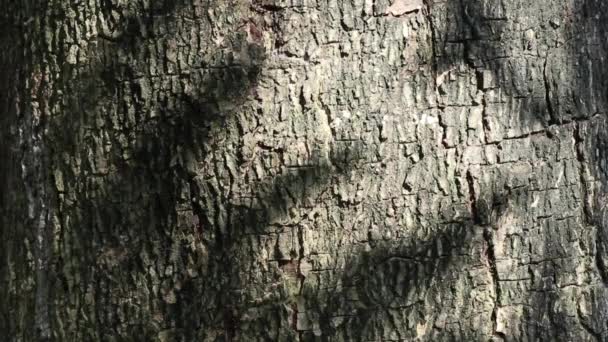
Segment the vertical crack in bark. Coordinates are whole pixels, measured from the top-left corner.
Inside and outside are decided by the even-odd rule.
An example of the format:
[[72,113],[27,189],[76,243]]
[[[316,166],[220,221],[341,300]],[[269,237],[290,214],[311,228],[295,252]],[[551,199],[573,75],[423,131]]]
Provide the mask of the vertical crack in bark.
[[303,229],[301,225],[298,225],[298,233],[297,231],[298,237],[298,245],[299,245],[297,265],[297,269],[296,269],[299,282],[298,296],[302,294],[303,284],[305,276],[302,272],[301,267],[302,261],[304,257],[304,242]]
[[498,307],[500,306],[501,290],[499,280],[499,276],[496,264],[496,258],[492,232],[490,227],[485,227],[483,235],[487,250],[486,251],[487,260],[491,275],[493,283],[493,288],[495,296],[494,305],[491,317],[494,326],[493,331],[494,336],[504,340],[505,336],[503,332],[497,331],[498,327],[497,314]]
[[476,197],[474,185],[474,178],[470,170],[467,170],[466,174],[466,178],[468,186],[469,194],[469,199],[470,211],[472,216],[473,224],[480,225],[482,220],[481,219],[478,212],[476,202]]
[[478,201],[474,186],[474,178],[470,170],[467,170],[466,176],[469,189],[469,198],[473,219],[473,223],[478,226],[483,226],[483,236],[486,247],[485,251],[485,255],[492,280],[493,286],[493,291],[495,296],[494,305],[491,316],[491,320],[493,323],[493,334],[495,338],[505,339],[504,333],[497,331],[498,324],[497,319],[497,310],[500,304],[501,290],[499,280],[499,276],[496,264],[496,256],[493,239],[493,235],[491,229],[491,227],[483,223],[487,222],[485,218],[481,217],[477,205]]
[[436,36],[436,30],[431,13],[431,0],[423,0],[425,5],[425,9],[423,13],[427,18],[429,25],[431,36],[432,64],[431,62],[432,71],[434,79],[435,90],[438,90],[437,80],[438,74],[437,60],[437,56],[436,43],[437,45]]
[[466,25],[470,30],[472,37],[468,38],[466,32],[463,32],[463,59],[470,68],[476,69],[475,62],[471,55],[471,45],[470,47],[471,40],[481,40],[481,34],[477,26],[468,11],[468,5],[462,0],[460,1],[461,15]]
[[606,266],[603,259],[601,254],[604,250],[604,244],[603,239],[601,239],[600,233],[597,233],[596,244],[596,253],[595,257],[596,267],[598,268],[598,272],[602,281],[604,285],[608,285],[608,275],[606,271]]
[[585,179],[584,172],[585,157],[583,151],[584,137],[581,132],[580,122],[575,122],[573,135],[575,146],[575,151],[579,169],[579,179],[581,186],[581,194],[583,201],[583,207],[584,213],[583,213],[585,224],[591,224],[593,215],[592,210],[589,206],[589,194],[587,190],[587,183]]
[[602,236],[602,225],[595,225],[596,233],[596,241],[595,262],[598,273],[604,285],[608,287],[608,274],[606,270],[606,264],[604,260],[602,255],[605,251],[605,242]]
[[550,50],[548,50],[547,55],[544,61],[543,68],[543,79],[545,90],[545,97],[546,105],[549,116],[549,120],[548,124],[550,125],[557,124],[558,120],[552,104],[550,93],[550,85],[548,71],[548,63]]
[[482,115],[481,113],[482,119],[483,141],[484,144],[489,144],[489,134],[491,130],[489,122],[487,110],[487,106],[486,93],[484,92],[481,102],[482,108]]
[[438,123],[441,129],[442,133],[442,137],[441,141],[442,145],[445,149],[449,149],[450,147],[447,140],[447,136],[448,126],[444,121],[443,111],[441,111],[438,115],[439,122]]
[[299,312],[298,301],[299,297],[303,295],[302,294],[305,277],[301,267],[304,256],[305,251],[304,246],[304,241],[303,228],[301,224],[298,224],[297,228],[298,248],[298,258],[296,268],[296,274],[298,285],[298,293],[296,294],[295,301],[292,305],[293,312],[292,321],[292,328],[297,334],[298,341],[301,341],[303,338],[303,331],[298,330],[298,316]]
[[[590,207],[590,194],[587,188],[588,185],[584,173],[585,157],[583,151],[584,135],[581,131],[581,122],[574,122],[574,134],[575,150],[579,171],[579,180],[581,188],[581,197],[583,201],[583,217],[585,225],[589,225],[594,227],[596,236],[595,241],[596,247],[594,259],[598,273],[604,285],[608,285],[608,275],[603,255],[605,251],[605,243],[602,232],[603,224],[601,216],[597,219],[593,212],[593,208]],[[600,213],[601,213],[606,209],[602,208],[597,208]],[[596,205],[601,205],[601,203],[596,203]]]
[[599,342],[603,341],[601,333],[596,332],[588,323],[586,323],[580,308],[577,311],[578,319],[581,325],[588,334],[592,336],[594,340]]
[[197,218],[196,231],[202,241],[203,239],[204,228],[203,224],[207,224],[207,226],[211,226],[209,222],[204,222],[206,217],[207,217],[204,213],[202,208],[199,202],[200,200],[200,191],[196,182],[192,177],[188,181],[189,185],[191,206],[193,211],[194,216]]

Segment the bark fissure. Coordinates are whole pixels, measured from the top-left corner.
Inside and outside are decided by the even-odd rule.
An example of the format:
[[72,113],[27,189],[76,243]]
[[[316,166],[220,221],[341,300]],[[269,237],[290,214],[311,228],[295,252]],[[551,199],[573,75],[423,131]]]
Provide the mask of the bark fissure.
[[431,64],[434,83],[435,83],[435,89],[438,90],[438,77],[437,54],[437,39],[436,35],[437,35],[433,18],[432,9],[432,0],[424,0],[425,9],[423,12],[426,17],[429,24],[431,44],[432,58]]
[[491,319],[494,325],[494,335],[504,340],[506,337],[503,331],[498,331],[498,315],[497,313],[500,306],[501,295],[501,289],[499,275],[496,263],[497,262],[494,244],[494,235],[491,227],[485,227],[484,230],[483,235],[487,250],[488,267],[489,267],[493,285],[494,301],[494,305],[491,316]]
[[549,116],[549,125],[560,124],[559,120],[556,115],[555,109],[554,109],[551,97],[551,85],[549,79],[548,68],[548,64],[550,56],[550,50],[548,50],[545,57],[543,67],[543,80],[545,91],[545,100],[547,109]]
[[480,216],[477,206],[477,201],[475,189],[475,180],[471,171],[467,170],[466,174],[466,178],[468,189],[469,198],[468,198],[470,209],[471,214],[474,225],[483,225],[483,220]]
[[588,334],[592,336],[595,341],[600,342],[605,340],[601,332],[598,332],[590,326],[589,325],[586,321],[581,312],[578,308],[577,313],[578,317],[577,317],[580,324]]

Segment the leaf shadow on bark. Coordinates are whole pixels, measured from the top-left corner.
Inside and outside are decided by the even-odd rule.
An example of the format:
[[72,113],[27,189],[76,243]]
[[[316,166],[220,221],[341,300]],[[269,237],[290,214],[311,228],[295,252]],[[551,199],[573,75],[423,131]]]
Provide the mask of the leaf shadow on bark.
[[[151,58],[146,53],[149,42],[159,38],[157,26],[169,25],[171,33],[177,29],[169,24],[183,8],[185,1],[154,2],[153,8],[138,8],[139,3],[129,3],[127,7],[118,8],[110,1],[103,1],[106,16],[115,16],[114,22],[107,22],[92,49],[100,49],[91,53],[94,58],[86,67],[63,66],[62,90],[69,94],[76,94],[67,105],[69,115],[53,120],[50,134],[56,147],[67,149],[66,154],[56,157],[54,164],[61,173],[54,175],[56,184],[62,183],[57,195],[58,219],[64,238],[54,261],[58,266],[71,258],[91,267],[76,267],[65,271],[55,270],[53,277],[53,296],[59,300],[89,289],[95,305],[87,305],[85,317],[77,324],[94,329],[89,337],[132,336],[155,338],[157,332],[169,327],[158,325],[170,322],[186,336],[193,336],[201,323],[182,310],[191,306],[199,310],[194,317],[219,308],[218,304],[188,305],[195,298],[205,298],[200,291],[187,296],[166,288],[160,290],[166,303],[153,302],[154,307],[129,313],[140,316],[131,331],[117,331],[119,312],[113,310],[125,300],[141,300],[151,289],[136,289],[143,283],[149,285],[144,275],[152,269],[159,273],[170,264],[174,265],[177,287],[188,288],[190,280],[185,269],[178,268],[187,263],[200,265],[201,254],[224,254],[220,244],[215,245],[216,241],[202,241],[208,237],[207,232],[190,233],[179,229],[198,229],[203,223],[186,222],[186,227],[180,226],[176,211],[190,206],[192,199],[183,197],[184,186],[192,182],[193,174],[185,165],[193,159],[192,150],[207,154],[219,141],[213,134],[233,120],[233,111],[251,96],[266,56],[260,45],[247,41],[247,25],[234,28],[234,33],[226,44],[250,58],[243,60],[226,49],[204,48],[205,57],[200,65],[188,65],[188,73],[172,74],[161,65],[155,77],[178,82],[163,90],[169,95],[154,105],[147,104],[154,89],[144,81],[148,76],[135,58],[142,57],[144,63]],[[97,158],[89,159],[75,169],[72,159],[81,158],[88,153],[96,154]],[[198,240],[173,238],[181,235],[196,235]],[[72,284],[74,275],[83,280],[82,286]],[[184,80],[192,86],[190,90],[179,88]],[[202,252],[198,246],[202,243],[212,250]],[[203,284],[201,291],[212,288],[215,284]],[[67,193],[75,193],[75,197],[65,198]],[[221,273],[222,269],[213,269],[209,272]],[[158,112],[146,112],[151,108]]]
[[[165,104],[159,117],[147,120],[136,118],[144,124],[144,130],[127,133],[134,142],[136,152],[132,157],[115,159],[117,178],[89,184],[100,196],[88,199],[83,192],[78,205],[92,216],[81,219],[84,226],[95,227],[99,232],[81,232],[81,256],[86,264],[99,265],[99,271],[82,270],[84,276],[98,289],[107,288],[108,292],[96,294],[98,326],[108,326],[102,334],[113,335],[112,326],[118,319],[107,313],[113,288],[122,290],[120,271],[113,275],[116,264],[136,272],[147,273],[135,254],[147,248],[153,251],[158,243],[164,249],[156,256],[181,263],[186,268],[189,241],[184,240],[182,245],[166,238],[165,228],[176,224],[174,208],[191,205],[190,199],[177,192],[187,181],[191,194],[202,192],[192,182],[193,175],[186,165],[187,154],[177,153],[176,144],[184,151],[195,145],[208,145],[210,150],[216,142],[211,125],[222,126],[228,118],[221,108],[222,103],[242,103],[255,85],[264,57],[245,68],[239,63],[229,66],[210,65],[211,72],[196,86],[203,90]],[[459,247],[466,246],[477,227],[473,221],[456,223],[423,241],[400,244],[379,241],[370,251],[356,252],[348,264],[353,271],[341,281],[349,290],[330,294],[326,311],[322,313],[330,321],[332,306],[353,305],[348,299],[354,293],[363,307],[352,308],[357,314],[353,322],[364,326],[375,310],[393,305],[408,306],[426,296],[420,290],[448,275],[453,264],[449,255]],[[310,187],[322,188],[331,182],[337,169],[346,172],[351,166],[332,162],[293,170],[259,185],[261,205],[254,209],[244,206],[226,207],[239,222],[229,221],[229,232],[215,231],[213,241],[204,242],[216,246],[207,251],[212,261],[196,261],[202,264],[214,265],[209,274],[226,273],[238,277],[240,263],[230,254],[243,243],[236,238],[243,231],[253,230],[289,214],[289,208],[285,206],[286,188],[293,184],[310,182]],[[192,304],[193,298],[202,298],[205,291],[219,291],[213,287],[239,288],[248,282],[244,279],[226,277],[226,284],[205,284],[195,277],[184,277],[177,294],[167,291],[168,304],[160,310],[186,339],[195,338],[201,322],[214,322],[218,330],[224,330],[224,338],[228,340],[238,337],[237,324],[242,314],[236,292],[227,291],[209,303]],[[109,65],[123,65],[117,69],[101,68],[81,77],[87,81],[103,79],[107,88],[102,89],[90,82],[91,92],[106,91],[113,97],[130,96],[138,114],[138,101],[145,101],[144,87],[121,88],[120,83],[139,77],[132,69],[119,61],[117,46],[124,50],[138,50],[137,34],[130,30],[141,29],[131,18],[125,26],[128,30],[124,35],[106,37]],[[550,113],[543,93],[538,93],[538,102],[529,103],[529,114],[521,119],[530,121],[528,126],[548,125],[566,120]],[[200,204],[191,204],[197,212],[187,226],[218,226],[212,222],[200,222],[207,216]],[[64,130],[79,131],[80,126],[70,117],[55,127],[57,137]],[[94,111],[100,104],[88,103],[86,97],[74,105],[75,112]],[[390,271],[403,268],[406,272],[389,279],[376,272],[378,267]],[[469,29],[471,37],[482,33],[474,24],[461,22],[461,31]],[[67,137],[63,142],[73,147],[88,140],[84,135],[76,139]],[[203,91],[219,87],[229,90],[221,98]],[[474,65],[476,59],[466,55],[476,47],[468,46],[464,61]],[[169,6],[161,10],[161,16],[175,11],[177,7]],[[68,279],[58,279],[67,293],[70,289]],[[281,256],[276,259],[285,264],[292,256]],[[335,328],[324,324],[323,331],[333,332]],[[104,242],[104,246],[93,245],[93,238]],[[477,48],[495,51],[492,47],[480,44]],[[121,146],[118,132],[112,144]],[[138,327],[127,333],[147,333]],[[387,288],[386,292],[375,293],[375,287]],[[200,239],[209,239],[211,233],[203,232]],[[487,205],[478,200],[473,206],[478,208]],[[226,308],[221,319],[213,315]],[[111,127],[113,123],[106,119],[101,125]],[[118,230],[128,227],[128,222],[134,222],[125,233]],[[472,7],[464,16],[476,15]],[[455,13],[464,13],[461,6],[454,9]],[[484,74],[482,69],[477,77],[483,81]],[[439,60],[438,71],[445,65]],[[347,149],[337,154],[354,152]],[[461,59],[459,55],[445,58]],[[138,203],[135,210],[128,206]],[[156,189],[148,194],[145,189]],[[182,159],[173,165],[175,158]],[[509,195],[491,194],[499,197]]]
[[[435,71],[439,74],[463,72],[457,67],[462,64],[475,71],[477,85],[482,92],[497,91],[520,102],[512,112],[490,112],[491,101],[504,102],[502,98],[484,98],[479,104],[484,106],[484,124],[489,133],[495,134],[489,142],[502,147],[502,142],[511,139],[524,139],[537,135],[543,135],[558,144],[560,130],[569,130],[576,145],[576,157],[580,165],[583,209],[581,229],[597,229],[598,237],[585,252],[597,258],[599,276],[605,280],[604,247],[606,224],[601,221],[605,200],[600,199],[590,205],[587,200],[605,191],[607,172],[600,167],[605,155],[598,156],[594,151],[603,150],[606,107],[608,103],[605,80],[590,85],[588,80],[605,74],[602,56],[608,47],[597,38],[607,36],[606,27],[601,18],[606,17],[606,5],[590,0],[565,17],[567,53],[563,56],[552,56],[552,49],[560,49],[559,37],[539,37],[532,31],[516,32],[520,36],[514,37],[507,18],[487,16],[481,2],[463,1],[437,4],[449,7],[447,23],[454,28],[445,31],[452,37],[435,37],[437,46]],[[392,322],[393,318],[388,314],[389,308],[401,309],[412,307],[413,317],[424,320],[424,313],[415,309],[416,304],[423,301],[426,294],[416,292],[421,288],[432,292],[432,284],[440,282],[457,268],[458,260],[449,254],[481,238],[472,231],[486,230],[481,243],[492,244],[493,227],[504,213],[495,204],[512,202],[516,205],[530,205],[531,201],[516,199],[526,190],[530,191],[535,187],[529,183],[520,189],[495,189],[484,187],[470,204],[479,211],[494,212],[491,220],[464,222],[430,237],[428,241],[396,244],[388,241],[370,250],[354,251],[344,267],[344,274],[325,295],[317,296],[318,289],[307,289],[319,310],[309,314],[315,322],[320,322],[323,335],[342,333],[344,338],[358,339],[365,327],[374,324],[372,315],[384,315],[384,322]],[[566,312],[555,308],[561,301],[556,271],[562,267],[551,260],[568,257],[566,252],[555,247],[566,244],[556,233],[558,224],[553,221],[548,223],[534,221],[533,225],[549,225],[535,249],[542,254],[533,256],[540,265],[530,277],[529,306],[524,307],[524,317],[512,317],[513,321],[521,320],[535,326],[527,329],[530,338],[576,339],[579,334],[571,328],[580,323],[591,337],[600,340],[606,336],[605,321],[593,319],[592,311],[606,318],[606,309],[598,305],[579,315],[577,324]],[[528,74],[522,73],[517,63],[506,59],[511,55],[502,39],[520,39],[530,53],[521,58],[530,58],[535,63],[527,72],[541,72],[535,84]],[[503,299],[499,287],[495,287],[496,306],[490,318],[496,323],[496,309]],[[489,270],[496,273],[496,256],[486,256]],[[598,300],[605,292],[592,289],[586,296]],[[510,339],[503,331],[497,331],[494,326],[494,338]],[[438,84],[439,94],[447,94],[450,86]],[[444,257],[436,246],[448,246]],[[505,127],[514,122],[517,129],[509,131]],[[312,341],[315,334],[308,329],[305,333]],[[485,198],[497,198],[489,207]],[[602,13],[591,21],[592,13]],[[542,46],[556,41],[558,46]],[[544,158],[541,143],[538,152]],[[565,77],[558,71],[565,67]],[[560,24],[552,21],[556,31]],[[491,277],[498,281],[498,273]],[[480,336],[466,336],[474,340]],[[437,16],[434,20],[447,20]],[[590,286],[599,285],[592,280]],[[380,336],[365,336],[372,339]]]
[[[356,145],[332,150],[333,155],[314,157],[306,166],[289,169],[254,186],[256,205],[233,205],[224,194],[200,188],[193,167],[207,159],[222,142],[222,129],[234,124],[236,112],[255,96],[255,88],[267,56],[262,47],[249,41],[253,25],[260,24],[253,19],[236,27],[224,50],[205,47],[205,58],[200,65],[190,65],[184,74],[171,74],[161,69],[155,77],[176,81],[164,90],[170,95],[152,106],[148,102],[154,89],[144,82],[148,76],[135,58],[142,57],[147,62],[146,44],[157,37],[154,29],[182,9],[183,2],[164,1],[158,8],[115,8],[111,2],[104,1],[105,14],[118,13],[114,22],[106,22],[107,29],[101,33],[92,49],[101,50],[85,69],[64,64],[62,90],[68,94],[78,94],[67,104],[70,114],[53,121],[50,135],[57,147],[69,147],[69,152],[53,161],[63,174],[55,174],[56,182],[65,179],[58,192],[59,219],[65,239],[55,260],[55,265],[61,265],[69,258],[79,259],[81,264],[94,266],[54,272],[55,299],[79,292],[71,278],[76,272],[84,284],[79,291],[88,288],[95,304],[84,309],[88,317],[77,324],[93,329],[90,333],[101,338],[112,336],[143,336],[154,339],[159,330],[174,329],[176,338],[190,340],[215,330],[227,341],[236,338],[235,313],[240,305],[237,292],[230,290],[245,287],[245,281],[239,278],[239,262],[231,253],[241,248],[247,232],[265,234],[263,227],[289,214],[285,202],[293,200],[291,191],[313,191],[327,185],[330,180],[348,173],[348,165],[341,161],[360,149]],[[153,300],[153,308],[130,312],[139,322],[129,331],[118,331],[119,312],[110,312],[124,300],[137,300],[152,289],[138,289],[149,271],[164,273],[170,263],[172,267],[170,285],[159,290],[165,303]],[[219,223],[221,214],[211,214],[214,204],[225,201],[223,210],[227,212],[227,222]],[[72,157],[87,160],[73,172]],[[215,278],[226,283],[207,283],[202,277]],[[63,198],[66,193],[76,193],[74,198]],[[202,205],[210,197],[218,197],[208,201],[209,208]],[[86,153],[100,158],[87,159]],[[193,215],[180,215],[191,210]],[[77,182],[85,186],[77,189]]]

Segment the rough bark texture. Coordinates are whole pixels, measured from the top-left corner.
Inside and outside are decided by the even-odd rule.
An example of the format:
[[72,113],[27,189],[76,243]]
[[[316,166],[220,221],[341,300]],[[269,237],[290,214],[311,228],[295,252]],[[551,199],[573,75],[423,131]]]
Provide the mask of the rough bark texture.
[[175,0],[3,1],[0,39],[0,340],[113,341],[295,341],[465,341],[608,341],[608,213],[605,188],[607,177],[608,2],[600,0],[425,0]]

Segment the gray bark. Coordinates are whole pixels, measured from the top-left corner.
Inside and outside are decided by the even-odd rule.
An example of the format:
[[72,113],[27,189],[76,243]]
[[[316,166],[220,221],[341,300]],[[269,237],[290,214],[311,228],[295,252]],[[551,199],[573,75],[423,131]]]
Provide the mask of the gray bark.
[[608,211],[606,207],[608,67],[608,4],[600,0],[451,0],[242,0],[208,1],[47,0],[18,2],[0,1],[0,69],[0,340],[113,341],[416,341],[608,341]]

